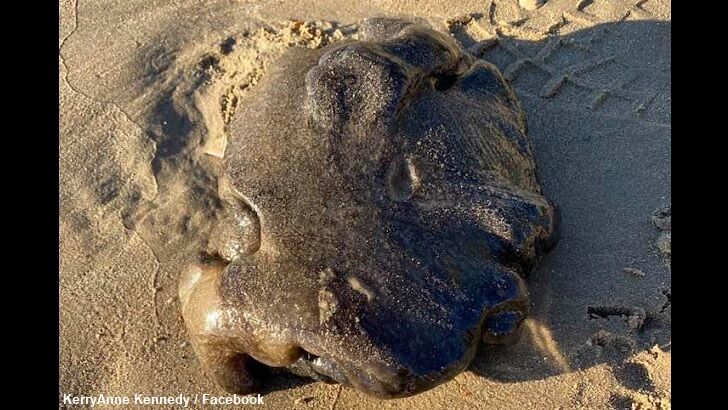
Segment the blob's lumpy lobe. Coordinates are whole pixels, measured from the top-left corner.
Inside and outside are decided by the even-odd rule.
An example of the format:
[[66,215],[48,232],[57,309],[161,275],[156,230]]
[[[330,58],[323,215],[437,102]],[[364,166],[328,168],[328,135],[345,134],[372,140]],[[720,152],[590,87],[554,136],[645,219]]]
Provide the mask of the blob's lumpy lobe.
[[468,366],[479,343],[507,343],[514,340],[528,311],[528,296],[523,278],[553,244],[554,208],[541,192],[523,113],[510,87],[495,67],[462,51],[449,36],[405,20],[369,19],[360,24],[361,40],[338,43],[319,50],[292,49],[273,65],[252,99],[239,110],[230,126],[231,139],[219,184],[225,211],[209,242],[208,255],[191,264],[180,280],[180,297],[183,315],[193,346],[205,368],[225,390],[244,394],[260,387],[260,366],[284,367],[295,373],[355,387],[384,398],[408,396],[446,381]]

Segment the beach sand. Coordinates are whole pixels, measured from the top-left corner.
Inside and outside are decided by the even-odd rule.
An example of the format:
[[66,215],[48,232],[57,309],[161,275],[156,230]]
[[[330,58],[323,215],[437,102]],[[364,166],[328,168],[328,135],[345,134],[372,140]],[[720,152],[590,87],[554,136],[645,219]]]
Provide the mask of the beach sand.
[[670,206],[671,157],[670,70],[671,17],[669,0],[551,0],[532,12],[518,6],[518,0],[373,0],[362,2],[327,0],[303,4],[297,1],[145,1],[60,1],[59,63],[60,77],[60,393],[123,395],[224,394],[202,370],[187,340],[176,297],[178,276],[186,259],[198,251],[214,217],[215,178],[227,139],[226,125],[280,53],[293,46],[313,47],[357,35],[350,24],[371,16],[421,17],[437,29],[449,33],[473,53],[498,65],[513,85],[523,105],[545,193],[559,206],[563,220],[560,242],[528,279],[533,309],[519,343],[509,347],[483,347],[468,370],[443,385],[410,398],[381,401],[350,388],[286,376],[275,378],[264,394],[265,408],[335,409],[556,408],[670,409],[671,325]]

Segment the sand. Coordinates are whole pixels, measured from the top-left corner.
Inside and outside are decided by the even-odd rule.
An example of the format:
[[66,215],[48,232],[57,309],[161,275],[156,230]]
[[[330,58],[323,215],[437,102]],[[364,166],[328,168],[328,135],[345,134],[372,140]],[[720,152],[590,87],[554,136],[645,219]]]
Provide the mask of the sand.
[[670,1],[664,0],[551,0],[532,11],[519,7],[517,0],[423,0],[319,1],[309,5],[296,1],[60,1],[59,58],[60,82],[60,393],[169,396],[222,393],[202,371],[187,341],[176,297],[176,282],[185,258],[197,251],[216,214],[214,183],[227,140],[226,125],[279,53],[292,46],[314,47],[356,35],[350,24],[368,16],[415,16],[452,35],[472,52],[497,64],[512,83],[524,107],[544,189],[562,210],[561,242],[529,278],[533,311],[516,346],[482,348],[469,370],[429,392],[405,399],[380,401],[349,388],[285,376],[277,379],[264,395],[265,408],[337,409],[360,408],[482,408],[505,409],[536,408],[670,408],[671,319],[670,210],[670,41]]

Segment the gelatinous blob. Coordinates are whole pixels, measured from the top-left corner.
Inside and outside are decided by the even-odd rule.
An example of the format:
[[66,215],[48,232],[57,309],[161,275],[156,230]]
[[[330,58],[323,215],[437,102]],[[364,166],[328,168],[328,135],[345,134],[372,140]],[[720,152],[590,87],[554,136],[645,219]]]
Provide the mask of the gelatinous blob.
[[479,343],[512,343],[528,313],[528,293],[522,279],[553,244],[557,214],[541,191],[523,114],[512,90],[496,67],[463,52],[449,36],[405,20],[372,19],[361,22],[359,40],[332,44],[320,50],[293,48],[276,63],[246,103],[239,106],[229,128],[230,140],[218,189],[225,208],[208,244],[211,258],[193,263],[179,282],[182,311],[192,344],[202,363],[224,389],[237,393],[254,391],[260,384],[260,366],[286,367],[292,372],[321,380],[346,384],[384,398],[409,396],[448,380],[467,367]]

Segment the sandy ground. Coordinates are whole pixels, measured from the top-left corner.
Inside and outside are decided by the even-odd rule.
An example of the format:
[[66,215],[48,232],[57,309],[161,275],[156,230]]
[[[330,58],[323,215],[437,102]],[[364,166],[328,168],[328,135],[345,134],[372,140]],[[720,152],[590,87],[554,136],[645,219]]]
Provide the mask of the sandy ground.
[[225,1],[158,0],[60,1],[59,53],[61,130],[60,141],[60,393],[126,395],[162,395],[222,393],[202,371],[187,342],[176,297],[176,281],[185,258],[197,250],[215,215],[211,193],[226,139],[225,125],[278,54],[292,46],[316,47],[352,34],[349,24],[368,16],[415,16],[452,35],[472,52],[497,64],[513,84],[525,108],[544,189],[563,211],[562,241],[529,279],[533,305],[522,339],[513,347],[482,348],[470,369],[446,384],[411,398],[381,402],[349,388],[281,376],[264,396],[266,408],[483,408],[506,409],[535,408],[670,408],[671,304],[670,233],[670,69],[671,16],[669,0],[551,0],[532,13],[518,6],[517,0],[371,0],[364,2],[327,0],[305,5],[293,0]]

